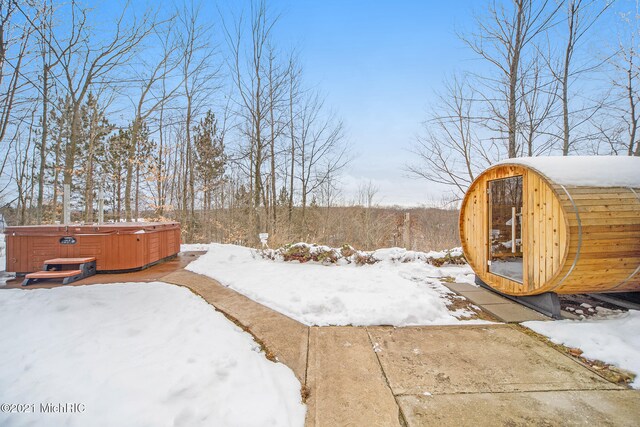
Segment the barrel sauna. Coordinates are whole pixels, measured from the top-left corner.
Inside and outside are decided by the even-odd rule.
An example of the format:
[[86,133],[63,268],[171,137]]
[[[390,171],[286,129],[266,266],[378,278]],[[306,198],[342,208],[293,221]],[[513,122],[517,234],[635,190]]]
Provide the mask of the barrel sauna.
[[45,260],[56,258],[72,258],[95,257],[97,272],[125,272],[143,269],[177,254],[180,250],[180,224],[176,222],[167,223],[131,223],[18,226],[6,227],[4,231],[6,242],[6,271],[21,274],[37,271],[41,269]]
[[481,173],[470,186],[462,202],[459,220],[460,237],[465,257],[480,280],[500,292],[515,296],[537,295],[546,292],[562,294],[640,291],[640,158],[623,156],[572,156],[568,157],[533,157],[510,159],[498,163]]

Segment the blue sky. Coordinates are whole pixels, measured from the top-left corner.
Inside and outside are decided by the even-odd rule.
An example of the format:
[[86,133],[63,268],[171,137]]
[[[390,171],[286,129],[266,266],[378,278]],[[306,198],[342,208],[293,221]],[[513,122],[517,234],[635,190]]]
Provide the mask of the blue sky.
[[407,1],[393,2],[371,1],[282,1],[269,3],[272,10],[281,12],[276,38],[282,47],[295,47],[300,53],[307,84],[313,84],[327,96],[327,103],[345,122],[348,140],[353,150],[354,158],[343,179],[344,196],[348,201],[360,183],[371,181],[379,187],[378,202],[385,204],[414,205],[440,199],[443,189],[430,183],[407,177],[402,167],[411,157],[407,150],[419,131],[433,93],[445,76],[468,62],[470,56],[456,36],[456,29],[466,28],[473,19],[472,8],[474,2]]
[[[283,47],[294,46],[299,50],[307,81],[315,84],[327,97],[328,102],[345,121],[348,138],[354,150],[354,159],[343,180],[345,197],[347,201],[361,182],[371,181],[380,188],[379,203],[406,205],[427,204],[441,199],[447,190],[439,185],[409,177],[402,169],[412,158],[409,148],[421,130],[421,124],[444,79],[459,71],[479,71],[487,65],[477,59],[458,37],[458,33],[468,33],[474,30],[475,16],[484,12],[487,2],[466,0],[440,1],[413,0],[397,1],[280,0],[268,2],[272,10],[282,12],[276,35]],[[581,54],[606,55],[596,51],[606,46],[616,45],[618,21],[616,11],[632,10],[635,3],[631,0],[618,0],[607,14],[603,16],[584,41],[584,49],[575,57],[579,61]],[[565,23],[561,23],[549,35],[561,39]]]

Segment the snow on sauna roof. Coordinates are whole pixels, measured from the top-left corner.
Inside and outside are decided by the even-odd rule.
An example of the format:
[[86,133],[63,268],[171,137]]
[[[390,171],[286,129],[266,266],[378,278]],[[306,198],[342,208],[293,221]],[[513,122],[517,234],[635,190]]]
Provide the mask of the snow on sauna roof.
[[618,187],[640,187],[640,157],[628,156],[543,156],[539,157],[524,157],[507,159],[500,161],[495,165],[517,164],[526,166],[542,174],[557,184],[573,186]]

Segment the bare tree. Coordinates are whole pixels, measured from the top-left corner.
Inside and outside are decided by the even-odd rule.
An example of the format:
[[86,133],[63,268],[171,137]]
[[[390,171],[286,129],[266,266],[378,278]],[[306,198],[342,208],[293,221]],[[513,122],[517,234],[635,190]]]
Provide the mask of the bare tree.
[[296,150],[296,160],[298,168],[297,176],[301,186],[300,190],[301,196],[302,217],[304,222],[309,195],[313,193],[329,179],[340,171],[349,161],[346,148],[342,143],[344,136],[342,122],[338,121],[331,115],[327,115],[324,111],[324,102],[318,94],[310,94],[304,102],[299,119],[299,126]]
[[116,79],[113,72],[129,61],[138,45],[149,35],[155,26],[152,16],[147,11],[140,20],[133,18],[130,22],[126,20],[128,7],[124,7],[114,26],[113,34],[102,37],[94,37],[91,27],[86,23],[89,9],[79,5],[75,0],[68,7],[70,18],[67,35],[62,35],[63,27],[50,35],[43,34],[40,25],[27,17],[35,31],[39,32],[42,38],[47,41],[51,53],[59,64],[62,77],[59,81],[69,97],[71,108],[71,133],[65,152],[64,184],[71,184],[74,175],[75,157],[80,138],[81,114],[81,106],[90,90],[96,85],[113,83],[112,79]]
[[47,144],[49,133],[49,114],[50,92],[52,84],[52,72],[53,68],[57,65],[58,61],[54,59],[50,48],[52,40],[53,28],[53,20],[54,10],[52,2],[44,0],[42,4],[42,8],[36,21],[40,27],[38,41],[42,64],[40,89],[42,102],[40,146],[39,149],[40,153],[39,164],[36,222],[41,223],[43,219],[45,180],[45,171],[47,160],[47,155],[48,149]]
[[[566,22],[566,35],[565,46],[560,65],[555,67],[551,64],[551,69],[560,89],[557,93],[562,107],[562,124],[561,128],[562,154],[567,157],[575,142],[571,137],[571,130],[578,125],[570,123],[572,113],[570,109],[570,86],[578,77],[597,68],[601,64],[595,64],[591,62],[577,66],[574,64],[576,51],[588,32],[605,11],[609,8],[612,3],[595,0],[566,0],[564,4],[566,12],[565,18]],[[598,106],[598,102],[592,108],[580,108],[588,115],[593,115]],[[580,121],[580,123],[586,123],[589,119]]]
[[268,102],[268,86],[266,82],[265,70],[268,60],[265,56],[272,30],[277,21],[277,17],[273,18],[268,14],[265,0],[259,0],[251,3],[250,20],[249,24],[250,38],[247,44],[244,39],[243,17],[240,18],[233,29],[224,24],[228,44],[231,51],[230,69],[238,97],[237,103],[240,108],[240,113],[246,122],[245,133],[250,139],[248,156],[249,162],[249,176],[251,183],[252,206],[255,220],[254,225],[256,233],[263,230],[266,225],[266,217],[263,225],[259,211],[260,203],[265,201],[262,169],[265,157],[266,140],[265,135],[267,126]]
[[294,188],[297,140],[296,139],[296,128],[295,124],[299,115],[294,108],[298,103],[300,92],[299,84],[301,72],[296,64],[295,58],[292,55],[289,60],[288,81],[288,89],[289,113],[288,122],[290,141],[290,166],[289,179],[288,202],[288,219],[291,223],[293,212]]
[[486,76],[481,79],[486,89],[482,94],[489,110],[489,120],[497,124],[496,130],[507,134],[507,154],[509,158],[516,157],[519,151],[517,142],[518,126],[518,113],[520,101],[521,73],[522,62],[534,40],[550,28],[554,23],[553,19],[560,5],[550,0],[535,1],[531,0],[511,0],[509,6],[490,1],[487,16],[477,19],[478,31],[470,36],[461,38],[472,50],[496,69],[495,77]]
[[269,148],[270,170],[270,194],[271,222],[270,231],[275,234],[277,223],[277,194],[276,190],[277,184],[277,161],[276,156],[278,153],[277,146],[277,142],[286,130],[287,124],[286,116],[287,114],[286,104],[290,95],[288,92],[289,78],[288,74],[291,69],[288,67],[282,67],[277,61],[277,53],[274,47],[270,45],[268,47],[268,70],[267,74],[268,88],[268,107],[269,113],[268,117],[269,127]]
[[519,131],[522,135],[522,155],[533,156],[548,152],[553,146],[556,139],[551,129],[557,116],[557,106],[556,99],[559,85],[557,79],[545,75],[544,70],[546,69],[539,55],[535,55],[523,68],[522,73],[521,90],[522,109]]
[[[25,85],[25,81],[22,68],[27,55],[30,39],[33,32],[31,26],[14,24],[12,20],[19,9],[16,0],[3,0],[0,7],[0,132],[0,143],[3,142],[9,128],[12,112],[15,106],[16,97]],[[10,147],[3,147],[7,152]],[[11,53],[15,47],[15,52]]]
[[416,161],[406,166],[407,170],[411,175],[451,187],[458,197],[463,194],[478,172],[490,164],[499,157],[498,147],[490,140],[484,142],[477,136],[477,128],[480,121],[477,111],[477,92],[472,88],[467,79],[454,76],[449,82],[445,82],[445,92],[438,97],[438,104],[434,105],[430,116],[424,124],[424,134],[419,137],[411,150],[415,155]]
[[156,57],[143,62],[143,67],[136,66],[134,81],[139,82],[139,86],[130,99],[133,105],[134,117],[131,128],[131,143],[128,147],[128,161],[126,165],[125,192],[124,197],[126,221],[131,221],[132,217],[131,197],[134,171],[138,171],[136,159],[136,153],[142,129],[149,117],[171,99],[179,89],[180,85],[176,84],[170,91],[163,90],[159,93],[153,92],[159,82],[164,82],[166,77],[179,66],[179,61],[173,56],[177,50],[177,44],[169,38],[170,31],[164,31],[171,27],[174,21],[170,19],[154,29],[154,33],[157,37],[156,41],[160,46]]
[[610,153],[640,156],[640,128],[640,63],[638,41],[638,36],[640,29],[640,16],[637,4],[635,10],[620,16],[623,30],[619,36],[618,44],[614,48],[615,54],[611,55],[608,61],[612,68],[611,81],[611,98],[594,122],[598,132],[598,137],[607,142]]

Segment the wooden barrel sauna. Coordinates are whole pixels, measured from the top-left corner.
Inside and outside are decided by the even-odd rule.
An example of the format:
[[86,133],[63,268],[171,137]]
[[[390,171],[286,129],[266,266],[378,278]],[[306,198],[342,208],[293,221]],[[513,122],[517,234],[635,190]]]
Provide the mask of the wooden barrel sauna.
[[459,223],[460,236],[464,255],[480,280],[500,292],[516,296],[534,295],[549,292],[561,294],[640,291],[640,158],[623,156],[572,156],[568,157],[543,157],[510,159],[500,162],[481,173],[470,186],[462,202]]
[[176,255],[180,250],[180,224],[176,222],[168,223],[127,223],[92,225],[67,225],[11,226],[4,229],[6,241],[6,271],[22,274],[41,270],[45,260],[55,258],[73,258],[96,257],[96,271],[101,272],[123,272],[143,269],[164,259]]

